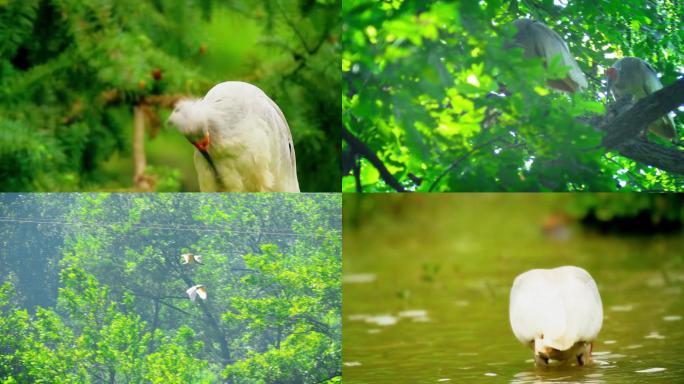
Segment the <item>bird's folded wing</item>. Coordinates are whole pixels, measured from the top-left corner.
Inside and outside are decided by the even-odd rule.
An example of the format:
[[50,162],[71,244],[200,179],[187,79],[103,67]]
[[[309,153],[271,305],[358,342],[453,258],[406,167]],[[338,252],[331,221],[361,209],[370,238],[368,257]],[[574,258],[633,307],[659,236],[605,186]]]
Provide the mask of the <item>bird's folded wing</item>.
[[285,166],[291,187],[299,191],[296,167],[296,157],[293,140],[289,126],[285,117],[282,111],[274,101],[267,97],[269,103],[275,112],[275,117],[277,132],[279,138],[278,142],[280,146],[281,154],[280,162]]

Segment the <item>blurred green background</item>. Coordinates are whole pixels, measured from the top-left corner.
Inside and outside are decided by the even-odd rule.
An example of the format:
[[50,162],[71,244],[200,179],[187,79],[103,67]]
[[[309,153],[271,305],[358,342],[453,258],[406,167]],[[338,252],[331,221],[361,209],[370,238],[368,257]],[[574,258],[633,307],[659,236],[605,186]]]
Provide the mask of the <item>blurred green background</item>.
[[[684,351],[684,231],[684,199],[681,195],[631,194],[446,194],[344,195],[343,206],[343,375],[345,383],[435,383],[439,382],[580,383],[620,382],[659,383],[679,382],[684,373],[681,355]],[[529,269],[554,267],[573,264],[584,268],[594,277],[603,301],[604,322],[593,349],[594,365],[582,368],[542,370],[534,367],[532,350],[515,339],[508,320],[508,298],[515,276]]]
[[[295,143],[301,191],[340,191],[340,161],[340,0],[238,0],[227,2],[207,0],[170,1],[160,0],[0,0],[0,191],[150,190],[155,191],[198,191],[193,162],[193,148],[178,132],[165,126],[170,103],[179,96],[202,96],[215,84],[228,80],[242,80],[259,86],[280,106],[288,120]],[[145,106],[146,127],[145,144],[147,189],[135,184],[132,152],[133,106]]]

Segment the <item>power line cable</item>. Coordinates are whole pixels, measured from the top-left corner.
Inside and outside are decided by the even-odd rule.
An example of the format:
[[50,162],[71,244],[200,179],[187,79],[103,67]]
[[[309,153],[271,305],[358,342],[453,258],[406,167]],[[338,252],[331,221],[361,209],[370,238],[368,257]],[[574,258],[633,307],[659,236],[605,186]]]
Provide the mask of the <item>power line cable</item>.
[[[142,225],[123,223],[111,223],[97,224],[77,222],[69,222],[45,220],[40,220],[24,218],[0,217],[0,222],[32,223],[41,224],[72,226],[104,226],[111,227],[117,225],[129,225],[135,229],[165,230],[180,231],[213,232],[226,232],[240,234],[258,234],[282,236],[309,237],[321,237],[326,236],[323,234],[303,234],[291,232],[257,231],[233,230],[233,229],[198,227],[185,224],[178,226],[166,226],[159,224],[152,224]],[[338,230],[328,230],[338,235]]]

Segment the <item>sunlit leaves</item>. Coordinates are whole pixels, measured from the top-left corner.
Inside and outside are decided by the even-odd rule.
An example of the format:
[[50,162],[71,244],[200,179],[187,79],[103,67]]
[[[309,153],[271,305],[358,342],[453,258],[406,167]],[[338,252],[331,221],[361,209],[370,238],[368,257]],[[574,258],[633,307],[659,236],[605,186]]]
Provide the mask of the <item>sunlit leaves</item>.
[[[683,45],[675,31],[662,32],[681,21],[682,10],[673,11],[672,0],[657,1],[654,8],[645,6],[623,12],[621,3],[592,5],[571,1],[563,7],[541,6],[509,1],[456,3],[437,1],[410,3],[379,9],[370,2],[357,1],[357,8],[342,9],[346,41],[343,55],[348,61],[344,74],[343,123],[381,159],[396,179],[408,190],[598,190],[672,188],[677,177],[640,164],[632,164],[630,172],[641,176],[627,180],[623,168],[616,168],[604,160],[605,151],[598,150],[602,133],[580,122],[592,116],[605,114],[605,83],[601,82],[604,69],[613,63],[604,57],[608,54],[635,55],[657,62],[665,83],[676,78],[675,60],[682,67],[682,58],[670,48]],[[539,59],[524,57],[521,49],[508,47],[514,30],[509,23],[516,18],[531,16],[545,22],[566,39],[571,52],[588,78],[589,88],[572,96],[549,88],[548,79],[563,79],[569,72],[557,57],[546,63]],[[363,191],[387,191],[392,189],[379,175],[369,162],[360,160]],[[351,175],[343,181],[344,191],[352,191],[359,187]],[[357,39],[354,30],[372,30],[372,38]]]

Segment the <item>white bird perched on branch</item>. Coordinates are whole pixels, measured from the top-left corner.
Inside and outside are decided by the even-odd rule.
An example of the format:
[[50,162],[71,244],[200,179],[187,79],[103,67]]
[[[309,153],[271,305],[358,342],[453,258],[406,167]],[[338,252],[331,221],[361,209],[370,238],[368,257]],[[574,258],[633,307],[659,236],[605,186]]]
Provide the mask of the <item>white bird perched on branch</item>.
[[[645,97],[663,88],[662,84],[658,78],[656,72],[648,63],[641,59],[634,57],[625,57],[615,62],[612,67],[607,69],[606,74],[608,81],[608,88],[616,100],[624,97],[628,97],[635,101]],[[663,116],[649,125],[649,130],[655,134],[668,139],[674,139],[676,135],[675,127],[673,118],[669,114]]]
[[181,256],[183,260],[182,264],[189,264],[194,263],[203,264],[202,261],[202,256],[200,255],[195,255],[191,253],[185,253],[187,254],[182,254]]
[[202,285],[196,285],[186,290],[186,292],[191,300],[194,301],[198,295],[202,300],[206,300],[207,296],[206,288]]
[[232,192],[299,192],[294,146],[288,124],[281,110],[265,93],[255,86],[244,82],[230,81],[217,84],[201,99],[179,101],[169,119],[197,149],[194,160],[201,192],[227,191]]
[[560,64],[569,68],[567,77],[563,79],[549,79],[547,83],[550,87],[567,92],[575,92],[583,88],[587,87],[587,80],[574,58],[571,54],[565,41],[555,32],[541,22],[528,19],[518,19],[512,23],[517,28],[517,32],[514,38],[514,44],[524,49],[525,56],[529,58],[535,57],[539,57],[543,59],[547,65],[555,57],[559,55],[560,59]]
[[550,358],[567,364],[576,361],[580,366],[591,362],[592,343],[600,331],[603,317],[602,302],[595,282],[585,270],[574,266],[565,266],[553,269],[536,269],[525,272],[515,279],[510,295],[510,322],[515,335],[523,344],[532,346],[536,365],[547,366]]

